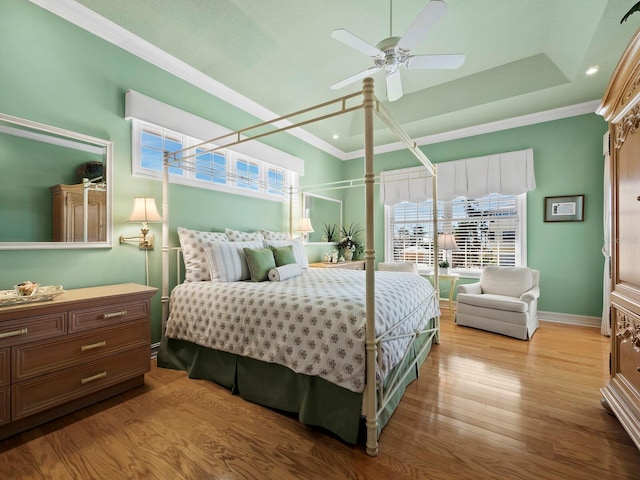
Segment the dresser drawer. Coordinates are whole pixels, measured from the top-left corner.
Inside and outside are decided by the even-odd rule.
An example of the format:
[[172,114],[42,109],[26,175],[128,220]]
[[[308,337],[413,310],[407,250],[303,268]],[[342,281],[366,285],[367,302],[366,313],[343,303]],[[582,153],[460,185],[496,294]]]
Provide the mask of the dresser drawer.
[[80,310],[73,310],[69,312],[69,333],[87,330],[127,322],[138,319],[148,319],[150,315],[148,301],[143,301],[105,303],[103,306],[89,308]]
[[4,349],[0,349],[0,388],[4,387],[9,385],[10,381],[10,351],[8,347]]
[[12,351],[12,379],[14,383],[61,369],[96,360],[103,357],[139,347],[147,347],[150,357],[150,329],[149,320],[145,319],[71,336],[66,338],[14,347]]
[[150,347],[141,347],[140,348],[98,361],[78,366],[59,372],[31,379],[12,386],[12,420],[17,420],[54,407],[76,399],[143,374],[150,370]]
[[8,386],[4,388],[0,388],[0,426],[9,422],[10,420],[10,390]]
[[66,312],[59,312],[50,314],[15,320],[5,321],[0,322],[0,348],[15,345],[66,335],[67,320],[67,316]]

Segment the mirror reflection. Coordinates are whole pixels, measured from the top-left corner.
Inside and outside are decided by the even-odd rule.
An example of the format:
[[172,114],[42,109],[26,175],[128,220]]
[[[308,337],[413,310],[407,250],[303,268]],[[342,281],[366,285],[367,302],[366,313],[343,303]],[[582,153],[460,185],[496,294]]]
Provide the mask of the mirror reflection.
[[342,223],[342,201],[333,198],[311,193],[303,193],[303,207],[302,216],[310,217],[311,225],[313,226],[314,232],[309,233],[308,238],[308,243],[328,242],[327,238],[326,227],[335,227],[335,237],[332,241],[338,243],[339,239],[340,226]]
[[111,142],[19,118],[0,113],[0,249],[59,248],[80,248],[109,246],[111,218],[109,212],[108,172],[110,168]]

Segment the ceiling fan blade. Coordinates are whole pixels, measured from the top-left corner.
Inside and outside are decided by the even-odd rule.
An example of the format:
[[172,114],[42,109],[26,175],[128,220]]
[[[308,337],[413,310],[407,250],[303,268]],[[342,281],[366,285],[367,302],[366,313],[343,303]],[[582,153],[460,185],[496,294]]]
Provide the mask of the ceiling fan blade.
[[387,96],[389,101],[394,101],[402,97],[403,94],[400,73],[398,70],[394,70],[386,75],[387,92]]
[[348,77],[330,86],[331,89],[335,90],[339,89],[356,81],[364,78],[377,72],[381,67],[375,66],[355,74]]
[[424,36],[446,13],[448,8],[444,1],[438,0],[432,0],[427,4],[402,37],[398,44],[398,48],[405,51],[411,50]]
[[404,64],[407,69],[455,69],[460,67],[465,61],[465,54],[430,54],[426,55],[409,56]]
[[337,29],[332,32],[331,36],[335,39],[354,49],[374,58],[381,56],[383,57],[384,53],[376,47],[366,42],[355,35],[344,29]]

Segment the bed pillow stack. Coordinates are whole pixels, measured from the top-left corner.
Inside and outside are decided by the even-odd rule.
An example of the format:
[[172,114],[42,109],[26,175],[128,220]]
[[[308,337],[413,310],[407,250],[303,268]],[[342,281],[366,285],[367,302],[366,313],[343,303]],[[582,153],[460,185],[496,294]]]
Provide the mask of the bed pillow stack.
[[244,248],[244,252],[246,257],[251,276],[251,281],[263,281],[267,280],[280,281],[301,274],[302,270],[297,263],[292,244],[281,247],[269,246],[264,248],[255,249],[249,248]]

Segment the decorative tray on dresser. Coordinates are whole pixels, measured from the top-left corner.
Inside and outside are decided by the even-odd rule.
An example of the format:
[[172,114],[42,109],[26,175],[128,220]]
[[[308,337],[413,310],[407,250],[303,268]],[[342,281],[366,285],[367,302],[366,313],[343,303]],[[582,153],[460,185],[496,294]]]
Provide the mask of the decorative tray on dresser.
[[0,307],[0,439],[7,437],[144,384],[144,374],[150,370],[150,299],[157,292],[156,288],[133,284],[121,284],[70,290],[65,291],[48,301],[16,304]]

